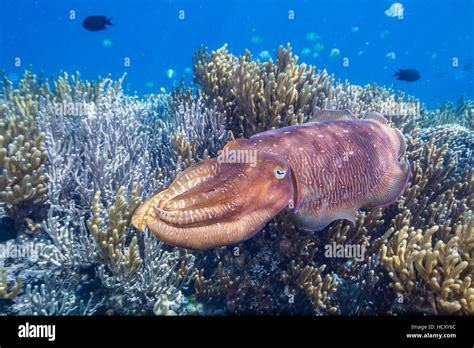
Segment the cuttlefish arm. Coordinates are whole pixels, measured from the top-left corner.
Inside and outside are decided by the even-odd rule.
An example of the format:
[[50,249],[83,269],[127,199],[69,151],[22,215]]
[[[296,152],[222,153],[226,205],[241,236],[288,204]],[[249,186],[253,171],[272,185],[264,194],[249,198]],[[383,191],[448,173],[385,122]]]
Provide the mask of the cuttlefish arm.
[[294,194],[290,168],[286,159],[274,153],[257,153],[256,163],[221,163],[215,158],[193,165],[180,174],[169,187],[148,199],[136,210],[131,223],[142,232],[147,227],[160,240],[168,244],[191,249],[206,249],[240,242],[251,238],[271,219],[287,206],[292,204]]

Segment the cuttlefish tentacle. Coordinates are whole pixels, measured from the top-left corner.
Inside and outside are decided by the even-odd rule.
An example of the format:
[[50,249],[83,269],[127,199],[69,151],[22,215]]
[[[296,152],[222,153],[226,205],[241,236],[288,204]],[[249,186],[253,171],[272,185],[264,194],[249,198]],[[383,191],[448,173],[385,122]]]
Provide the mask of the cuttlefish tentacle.
[[[133,225],[143,231],[146,226],[163,242],[191,249],[204,249],[236,243],[251,238],[271,219],[284,209],[289,209],[294,215],[296,224],[301,228],[312,231],[322,229],[334,220],[343,219],[354,221],[357,209],[383,206],[393,203],[405,189],[410,173],[409,161],[399,159],[405,153],[406,145],[403,135],[396,129],[391,128],[383,116],[373,112],[367,113],[360,120],[347,110],[341,111],[322,110],[314,116],[314,122],[259,133],[248,139],[239,139],[229,142],[222,150],[247,155],[252,152],[256,155],[256,162],[238,161],[251,158],[243,156],[217,157],[192,166],[179,175],[168,188],[151,197],[137,209],[132,219]],[[222,158],[230,158],[236,161],[222,162]]]
[[212,180],[216,174],[212,172],[217,170],[217,168],[213,168],[212,165],[208,165],[207,160],[198,164],[191,166],[192,171],[185,171],[179,174],[170,187],[166,190],[166,194],[162,198],[163,202],[166,202],[171,199],[196,187]]
[[237,196],[232,198],[232,193],[235,188],[232,182],[220,181],[215,180],[212,188],[209,184],[195,187],[191,190],[174,197],[168,201],[162,202],[158,205],[154,207],[155,214],[162,220],[172,224],[182,225],[191,224],[216,219],[221,219],[231,214],[245,202]]

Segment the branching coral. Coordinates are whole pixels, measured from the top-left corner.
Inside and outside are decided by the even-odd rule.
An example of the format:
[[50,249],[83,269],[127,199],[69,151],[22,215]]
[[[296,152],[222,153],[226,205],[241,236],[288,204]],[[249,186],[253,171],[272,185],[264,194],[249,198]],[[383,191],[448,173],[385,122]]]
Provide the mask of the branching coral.
[[198,96],[196,100],[186,101],[186,96],[184,100],[177,100],[176,110],[174,120],[176,127],[176,132],[173,136],[172,142],[174,150],[177,156],[178,169],[183,169],[196,161],[208,158],[208,156],[215,156],[217,153],[227,141],[226,122],[225,112],[219,112],[216,105],[212,105],[210,108],[205,105],[203,99]]
[[44,143],[44,133],[40,132],[35,122],[37,104],[32,95],[4,89],[3,99],[0,106],[0,203],[8,216],[14,219],[18,231],[25,231],[28,227],[31,232],[39,228],[31,219],[38,217],[38,210],[47,199],[47,176],[45,172],[45,163],[47,152]]
[[194,274],[194,256],[184,251],[178,250],[167,251],[161,242],[157,241],[152,234],[146,231],[143,237],[143,243],[144,247],[141,267],[135,272],[116,272],[111,274],[102,266],[98,269],[102,284],[112,292],[108,306],[118,313],[131,314],[152,314],[151,308],[156,315],[166,315],[181,314],[184,297],[182,293],[189,285]]
[[[176,121],[171,114],[171,103],[185,104],[166,95],[144,101],[123,95],[121,86],[123,78],[116,81],[106,78],[94,82],[82,81],[78,73],[72,77],[65,73],[52,81],[53,88],[46,82],[39,81],[29,72],[21,82],[19,90],[12,90],[11,84],[6,85],[4,114],[17,110],[33,109],[34,113],[30,123],[43,133],[40,140],[48,150],[42,169],[51,179],[47,181],[49,212],[41,227],[48,235],[48,239],[40,241],[41,249],[39,265],[51,267],[52,273],[67,268],[74,279],[80,279],[86,269],[98,269],[99,291],[109,292],[108,301],[104,301],[104,308],[112,309],[116,313],[153,313],[170,314],[174,309],[178,315],[183,311],[181,290],[187,287],[192,275],[193,256],[179,251],[166,251],[149,235],[145,244],[142,236],[133,236],[129,222],[130,216],[140,199],[141,190],[132,184],[135,180],[144,183],[143,191],[149,194],[159,188],[176,175],[177,159],[171,140],[175,129],[179,129],[185,134],[194,136],[210,146],[212,135],[205,127],[213,125],[215,113],[198,102],[192,101],[193,109],[184,111]],[[22,313],[65,314],[91,314],[97,310],[97,301],[84,303],[67,301],[66,295],[77,294],[76,288],[61,290],[61,280],[50,274],[48,284],[30,288],[26,296],[32,304],[28,307],[23,303],[16,306],[16,311]],[[192,133],[194,124],[188,115],[197,117],[203,123],[202,132]],[[14,104],[11,96],[16,94],[22,98],[30,98],[33,104]],[[176,307],[169,306],[172,301],[178,302]],[[122,301],[128,303],[125,308],[121,306]],[[201,112],[210,117],[202,117]]]
[[447,102],[443,105],[439,106],[432,110],[423,109],[421,113],[422,117],[420,124],[421,127],[432,127],[444,124],[455,124],[472,128],[474,127],[474,101],[461,98],[455,106],[452,102]]
[[[0,203],[23,231],[26,224],[37,231],[41,219],[46,238],[39,236],[42,245],[40,261],[34,266],[47,269],[39,284],[26,279],[26,291],[20,293],[21,277],[13,287],[3,275],[0,285],[0,297],[11,298],[19,294],[13,306],[15,313],[44,315],[137,314],[179,315],[189,313],[185,299],[194,291],[197,298],[207,303],[209,313],[270,314],[364,314],[425,312],[445,314],[472,314],[474,306],[472,205],[474,201],[472,178],[473,101],[461,100],[457,106],[449,104],[430,112],[415,98],[375,84],[359,86],[337,81],[325,71],[299,63],[290,46],[278,48],[275,61],[259,62],[247,51],[239,57],[228,52],[225,46],[213,52],[200,49],[194,57],[195,84],[203,89],[194,94],[193,89],[175,88],[171,95],[161,94],[145,100],[125,95],[122,89],[123,77],[115,81],[108,77],[92,82],[64,73],[48,82],[27,71],[16,89],[5,79],[0,97]],[[359,212],[354,226],[345,221],[337,221],[324,231],[311,233],[298,229],[284,213],[274,219],[252,240],[233,246],[200,253],[192,253],[163,245],[148,232],[137,234],[129,225],[130,215],[140,198],[140,190],[132,183],[141,182],[146,197],[166,185],[183,169],[191,164],[216,154],[226,141],[270,129],[309,121],[314,113],[323,108],[340,110],[349,109],[355,114],[378,110],[408,137],[407,155],[412,167],[412,176],[408,187],[401,199],[389,207]],[[325,256],[325,248],[332,244],[364,246],[365,254],[358,260]]]
[[[47,217],[43,223],[43,229],[51,240],[43,243],[40,254],[41,258],[40,263],[51,266],[60,267],[82,267],[90,265],[93,260],[96,246],[95,241],[87,229],[84,221],[84,217],[80,215],[80,211],[76,208],[73,201],[70,206],[65,206],[58,212],[54,206],[50,207]],[[64,216],[61,215],[66,212]]]
[[350,109],[356,114],[361,114],[367,111],[379,111],[393,119],[397,124],[406,123],[406,127],[413,128],[421,105],[415,98],[375,85],[359,86],[338,82],[334,83],[334,78],[325,71],[316,71],[315,67],[304,64],[298,64],[298,56],[292,54],[292,48],[288,44],[285,48],[281,46],[277,49],[277,60],[263,63],[254,60],[248,51],[239,57],[230,54],[225,46],[210,53],[204,49],[198,50],[193,58],[195,75],[194,82],[201,87],[208,98],[216,102],[220,110],[226,112],[228,128],[237,135],[247,137],[262,131],[308,121],[321,108],[341,110]]
[[[290,265],[291,272],[297,275],[297,283],[305,292],[315,307],[319,309],[326,309],[330,294],[336,291],[338,284],[328,273],[323,278],[321,274],[325,269],[327,265],[322,265],[318,267],[310,266],[308,265],[302,268],[293,261]],[[333,306],[328,309],[328,313],[333,313],[337,312],[337,307]]]
[[[447,144],[439,144],[443,138],[433,135],[429,141],[411,140],[407,154],[411,159],[413,170],[411,181],[394,214],[390,227],[383,237],[383,243],[381,247],[381,260],[392,280],[391,286],[405,299],[407,310],[423,311],[446,314],[472,314],[474,307],[474,287],[471,280],[473,275],[472,258],[474,254],[472,220],[472,174],[469,170],[469,166],[459,166],[459,158]],[[464,139],[468,144],[472,137]]]
[[[26,287],[25,295],[20,302],[15,306],[15,310],[21,315],[59,316],[74,315],[94,315],[103,304],[104,299],[99,300],[95,297],[93,291],[86,295],[80,294],[81,284],[81,279],[77,277],[77,273],[69,273],[56,275],[49,274],[42,285],[33,285],[29,284]],[[89,298],[85,301],[81,298]]]
[[[474,314],[474,286],[472,282],[472,277],[474,270],[472,263],[472,258],[474,254],[474,236],[471,225],[466,222],[457,225],[450,239],[445,242],[435,234],[440,231],[440,226],[435,225],[426,230],[415,229],[406,225],[401,229],[395,232],[388,245],[382,245],[381,258],[388,271],[396,291],[406,296],[413,306],[421,306],[429,304],[434,314],[451,314],[455,313],[468,314]],[[425,293],[419,291],[425,287],[430,290]],[[390,232],[394,231],[393,227]]]
[[14,299],[19,293],[22,287],[22,280],[21,276],[18,276],[16,280],[16,284],[14,287],[10,287],[8,282],[7,279],[7,271],[3,269],[2,271],[1,269],[0,290],[0,299]]
[[250,52],[246,51],[240,58],[228,53],[226,46],[209,54],[205,49],[199,50],[193,58],[195,74],[195,83],[201,86],[209,97],[217,102],[218,106],[227,113],[229,127],[236,134],[247,137],[263,130],[281,127],[287,125],[304,122],[308,116],[316,111],[317,107],[329,92],[333,80],[324,72],[316,74],[313,67],[308,67],[304,64],[297,65],[298,57],[292,55],[289,44],[287,48],[279,47],[277,51],[277,60],[274,64],[272,61],[262,64],[258,61],[253,61]]
[[[333,274],[325,272],[326,265],[317,265],[315,257],[318,251],[317,243],[311,235],[301,233],[286,227],[291,226],[291,222],[277,219],[272,224],[253,239],[252,243],[246,242],[232,248],[222,248],[214,254],[207,254],[199,260],[206,266],[199,269],[195,278],[195,289],[197,297],[213,306],[220,305],[224,308],[225,312],[243,314],[267,314],[271,313],[298,314],[316,314],[333,313],[338,310],[331,302],[331,298],[338,285]],[[214,263],[218,266],[210,267]],[[281,231],[280,235],[277,230]]]
[[452,175],[457,179],[461,176],[466,175],[466,171],[473,166],[474,162],[473,157],[473,148],[469,145],[474,143],[474,133],[471,128],[466,128],[457,124],[445,124],[440,126],[424,128],[419,130],[419,139],[424,142],[432,141],[432,143],[445,145],[447,148],[450,156],[457,162]]
[[[261,131],[310,120],[313,113],[321,108],[350,109],[357,115],[371,110],[381,112],[408,137],[408,156],[413,172],[409,187],[397,204],[384,209],[359,212],[355,226],[343,221],[336,222],[322,233],[310,234],[300,231],[281,215],[252,240],[253,247],[248,242],[238,246],[239,256],[234,258],[230,249],[221,249],[217,256],[205,255],[204,269],[200,269],[195,283],[197,296],[212,303],[222,301],[230,312],[260,312],[262,307],[272,312],[287,307],[276,299],[286,289],[306,289],[305,297],[315,304],[315,312],[325,308],[344,313],[369,312],[370,301],[379,301],[378,308],[389,312],[400,307],[395,292],[387,287],[387,279],[396,273],[388,269],[388,274],[383,269],[389,267],[390,249],[400,246],[393,235],[396,230],[431,231],[436,225],[439,230],[433,238],[433,248],[440,247],[439,240],[446,244],[445,251],[450,260],[455,259],[449,246],[458,240],[459,248],[466,248],[471,237],[455,237],[472,208],[472,194],[468,181],[468,173],[471,166],[472,130],[458,126],[445,126],[433,129],[426,126],[449,122],[467,125],[472,109],[470,101],[460,101],[458,108],[446,107],[441,116],[439,111],[430,112],[416,99],[403,93],[375,85],[360,86],[339,82],[334,83],[324,72],[316,72],[314,68],[297,64],[297,57],[292,55],[290,47],[278,49],[276,62],[259,63],[247,51],[240,57],[230,54],[225,46],[211,53],[201,49],[194,56],[195,83],[202,87],[204,94],[226,112],[228,129],[241,136],[249,136]],[[324,247],[331,243],[364,246],[366,253],[362,261],[354,262],[322,257]],[[366,305],[335,309],[324,302],[344,298],[343,292],[354,288],[359,288]],[[408,298],[439,297],[438,302],[448,306],[446,301],[459,293],[441,297],[423,282],[423,277],[417,275],[416,292],[402,295]],[[471,294],[466,286],[471,269],[467,267],[454,282],[465,298],[461,313],[467,313]],[[269,269],[280,269],[279,275],[263,273],[259,281],[264,289],[255,287],[251,281],[256,260]],[[409,306],[404,306],[404,310],[415,311],[424,310],[420,304],[414,305],[415,299]],[[298,274],[315,274],[307,277],[310,283],[298,282]],[[268,250],[273,250],[273,262],[266,262],[264,256]],[[386,250],[379,264],[379,250]],[[319,273],[323,270],[331,272],[325,275]],[[297,301],[294,308],[304,303]],[[326,286],[327,291],[320,292]]]
[[[131,217],[134,211],[140,202],[141,186],[134,185],[128,201],[125,196],[125,188],[121,187],[117,192],[115,198],[115,204],[107,208],[106,212],[104,215],[104,208],[100,200],[100,190],[95,195],[92,206],[92,216],[87,222],[88,228],[94,238],[97,245],[97,250],[94,254],[101,262],[109,266],[116,272],[124,271],[133,273],[140,267],[143,261],[140,257],[137,244],[138,238],[134,236],[127,247],[124,246],[129,231]],[[107,221],[102,217],[106,215]]]

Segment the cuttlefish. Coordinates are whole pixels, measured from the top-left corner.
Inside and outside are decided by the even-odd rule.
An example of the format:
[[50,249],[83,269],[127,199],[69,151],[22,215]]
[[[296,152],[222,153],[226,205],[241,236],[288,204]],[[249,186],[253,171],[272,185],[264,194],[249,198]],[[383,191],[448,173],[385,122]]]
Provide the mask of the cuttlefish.
[[168,188],[154,195],[136,209],[131,223],[142,232],[147,227],[159,240],[172,245],[192,249],[207,249],[241,242],[252,237],[265,226],[267,222],[284,210],[290,212],[299,228],[310,231],[319,231],[335,220],[344,219],[354,222],[358,210],[386,206],[396,201],[406,187],[410,174],[410,163],[402,157],[407,146],[400,131],[389,126],[383,115],[373,112],[367,113],[358,119],[349,110],[339,111],[323,110],[316,114],[311,122],[263,132],[246,139],[238,139],[227,143],[218,157],[206,160],[191,166],[178,175]]

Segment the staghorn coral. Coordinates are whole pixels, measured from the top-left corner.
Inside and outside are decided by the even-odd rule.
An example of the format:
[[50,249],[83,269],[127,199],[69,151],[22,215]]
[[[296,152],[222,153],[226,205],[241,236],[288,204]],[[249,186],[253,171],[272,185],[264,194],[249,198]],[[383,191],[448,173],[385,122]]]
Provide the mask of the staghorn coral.
[[[408,298],[410,305],[422,307],[426,306],[431,309],[434,314],[474,314],[474,287],[472,283],[472,277],[474,270],[472,264],[472,257],[474,253],[474,237],[470,223],[466,221],[457,225],[450,239],[445,242],[435,234],[441,230],[437,224],[426,230],[415,229],[406,225],[400,230],[396,231],[388,244],[382,246],[381,253],[382,261],[389,272],[394,289]],[[473,216],[468,216],[470,222]],[[393,227],[390,232],[394,231]]]
[[[31,291],[36,301],[34,312],[54,313],[58,312],[67,315],[77,313],[94,313],[98,307],[107,308],[107,313],[122,314],[153,314],[167,315],[187,313],[187,307],[183,307],[184,297],[181,291],[187,288],[192,277],[194,257],[188,253],[179,251],[166,251],[158,241],[148,233],[138,236],[131,236],[129,217],[137,203],[140,188],[136,186],[128,199],[123,187],[118,190],[115,202],[105,209],[99,201],[100,195],[96,194],[92,215],[86,222],[75,223],[67,218],[62,226],[52,211],[45,227],[54,242],[42,247],[41,255],[47,265],[53,265],[60,269],[69,268],[76,277],[81,277],[85,270],[92,266],[97,271],[97,279],[102,286],[100,291],[106,294],[106,300],[98,302],[90,297],[87,305],[67,302],[61,298],[56,298],[59,292],[72,295],[78,291],[71,288],[67,291],[57,291],[53,289],[60,284],[53,276],[51,282],[58,282],[56,285],[46,285],[46,289],[51,289],[55,292],[41,290],[43,285]],[[56,297],[55,307],[49,307],[43,298]],[[21,306],[16,310],[23,311]]]
[[39,227],[32,221],[41,215],[38,211],[47,199],[47,182],[48,178],[45,172],[45,163],[47,152],[44,143],[44,133],[40,132],[35,122],[35,117],[37,109],[37,102],[34,98],[34,94],[28,94],[31,88],[26,87],[26,82],[30,83],[31,76],[26,74],[22,84],[20,84],[21,90],[11,90],[11,83],[6,80],[4,90],[0,98],[0,205],[7,215],[14,219],[17,231],[35,231]]
[[175,99],[175,104],[176,110],[174,116],[174,120],[176,127],[176,132],[173,136],[172,141],[174,151],[177,157],[177,169],[181,170],[186,168],[194,162],[199,160],[206,159],[210,156],[215,156],[217,153],[227,141],[226,120],[225,112],[219,112],[216,105],[206,106],[202,97],[198,97],[194,100],[188,100],[188,95],[182,94],[180,99]]
[[411,158],[413,169],[411,181],[397,207],[391,209],[393,218],[390,226],[382,238],[383,243],[380,250],[381,260],[391,279],[391,285],[404,301],[403,310],[441,314],[473,314],[474,305],[473,286],[471,282],[473,272],[472,265],[473,246],[472,241],[472,201],[473,187],[471,166],[464,161],[461,166],[458,160],[466,156],[466,150],[472,146],[472,130],[469,137],[463,138],[467,145],[460,147],[452,146],[455,141],[445,142],[446,136],[452,133],[452,128],[447,126],[445,134],[440,136],[441,130],[433,134],[429,140],[410,139],[407,155]]
[[472,128],[474,127],[474,101],[461,98],[455,106],[452,102],[447,102],[441,106],[437,106],[434,110],[428,110],[424,108],[421,112],[421,119],[419,125],[424,128],[427,127],[433,127],[445,124],[455,124]]
[[[60,203],[73,197],[79,205],[84,206],[91,204],[96,191],[101,190],[105,199],[110,200],[121,185],[129,188],[133,181],[144,181],[145,176],[152,179],[146,181],[149,188],[158,182],[153,180],[156,168],[152,168],[151,149],[157,143],[150,138],[155,134],[157,142],[161,139],[159,135],[152,132],[158,129],[151,127],[145,119],[144,113],[154,117],[152,109],[157,103],[146,104],[134,98],[124,96],[120,87],[124,77],[115,82],[108,78],[103,80],[96,86],[97,94],[93,102],[87,102],[87,97],[79,97],[83,84],[76,82],[72,94],[59,100],[55,96],[43,101],[38,117],[46,137],[45,142],[50,149],[48,170],[54,179],[50,186],[52,203]],[[57,107],[63,105],[77,106],[71,116],[65,108]]]
[[230,129],[236,134],[247,137],[262,131],[303,122],[313,113],[318,110],[317,107],[329,92],[332,80],[325,71],[321,73],[315,73],[314,68],[297,64],[298,57],[293,55],[289,45],[285,48],[280,46],[277,51],[277,62],[270,61],[262,64],[258,60],[253,62],[251,54],[248,50],[240,57],[229,54],[226,45],[210,54],[204,49],[200,49],[193,58],[195,74],[195,81],[211,99],[215,100],[220,109],[226,112]]
[[[178,127],[189,134],[194,124],[188,121],[182,126],[171,117],[171,98],[165,95],[145,101],[124,95],[121,88],[123,77],[116,82],[107,77],[96,82],[81,81],[78,73],[72,77],[65,73],[52,81],[53,89],[48,82],[40,82],[31,74],[20,82],[20,89],[11,92],[30,96],[34,101],[36,126],[44,133],[44,145],[48,150],[45,171],[51,179],[45,184],[49,191],[49,210],[42,227],[49,238],[40,240],[41,251],[38,267],[50,267],[47,284],[32,287],[26,296],[32,304],[30,308],[23,302],[14,309],[20,313],[72,314],[91,314],[97,310],[97,301],[80,304],[65,302],[63,294],[77,294],[77,289],[58,290],[62,280],[52,273],[67,268],[74,279],[84,277],[85,270],[96,269],[98,286],[94,292],[109,293],[109,301],[104,302],[104,308],[112,308],[115,313],[152,313],[155,306],[157,313],[165,313],[170,301],[176,301],[178,305],[174,310],[179,314],[187,310],[180,305],[183,298],[181,292],[191,280],[193,257],[178,251],[165,251],[148,237],[146,246],[142,236],[131,236],[128,217],[139,199],[140,190],[132,185],[134,178],[145,184],[144,191],[151,193],[175,175],[177,158],[171,144],[172,130]],[[133,191],[131,200],[126,199],[125,191]],[[128,302],[127,309],[118,304],[123,301]],[[7,111],[11,109],[13,104],[8,104]],[[200,108],[197,112],[208,112]],[[94,195],[100,188],[101,194]]]
[[18,296],[19,293],[22,287],[22,280],[21,276],[18,276],[16,280],[16,285],[12,287],[10,287],[8,282],[7,279],[7,270],[3,269],[1,270],[0,289],[0,299],[13,299]]
[[74,202],[71,201],[69,206],[65,206],[57,212],[57,207],[53,206],[50,207],[47,218],[43,221],[43,228],[50,240],[44,242],[41,246],[41,258],[40,263],[44,265],[58,267],[84,267],[88,266],[95,261],[94,257],[95,251],[95,241],[87,229],[84,217],[80,214],[80,210],[76,208]]
[[[84,277],[78,277],[78,273],[70,272],[65,274],[48,274],[44,281],[41,285],[34,285],[29,284],[26,286],[25,295],[15,306],[15,311],[20,315],[51,316],[84,315],[82,316],[95,315],[105,300],[98,300],[92,291],[86,295],[81,293],[84,282]],[[85,302],[82,297],[86,298],[87,295],[88,298]]]
[[364,86],[353,85],[347,82],[334,82],[334,78],[325,71],[316,71],[315,67],[298,63],[298,56],[292,54],[292,47],[288,44],[285,48],[281,46],[277,48],[277,60],[263,63],[253,59],[249,51],[238,57],[228,52],[226,45],[210,53],[204,48],[199,49],[193,57],[193,64],[195,73],[194,80],[195,84],[201,87],[206,96],[217,103],[219,110],[226,112],[228,128],[240,137],[248,137],[258,132],[300,123],[306,122],[320,109],[350,110],[355,114],[362,114],[368,111],[376,111],[386,115],[399,128],[404,132],[415,127],[421,108],[420,102],[412,97],[375,84]]
[[[104,208],[100,201],[100,190],[95,195],[92,207],[92,215],[87,221],[88,228],[94,238],[97,246],[97,250],[94,254],[102,263],[108,265],[115,272],[125,271],[133,273],[140,267],[143,262],[139,254],[137,243],[137,236],[133,236],[128,246],[124,246],[130,224],[131,216],[138,205],[140,201],[141,186],[134,185],[130,194],[129,200],[125,199],[125,187],[120,187],[117,192],[115,198],[115,204],[107,208],[106,213],[104,214]],[[102,218],[105,215],[106,219]]]
[[[123,79],[99,78],[97,82],[82,81],[79,75],[62,74],[49,82],[27,71],[15,91],[10,83],[4,83],[0,98],[2,119],[11,114],[26,123],[23,115],[30,114],[36,134],[45,133],[41,144],[48,154],[43,163],[48,201],[40,204],[46,234],[40,260],[34,267],[47,271],[38,284],[25,277],[26,290],[18,294],[13,309],[19,314],[191,314],[186,305],[192,291],[206,304],[209,313],[248,313],[322,314],[439,313],[472,314],[472,285],[467,285],[472,273],[472,182],[472,101],[462,101],[458,105],[429,111],[414,97],[377,85],[359,86],[333,80],[327,73],[299,65],[289,47],[280,49],[276,62],[259,63],[247,52],[241,57],[233,56],[225,47],[215,52],[200,51],[194,56],[196,84],[203,89],[195,95],[181,86],[172,93],[143,100],[125,95],[122,90]],[[378,110],[409,137],[407,156],[414,167],[410,185],[401,200],[388,208],[359,212],[354,226],[340,220],[319,233],[307,233],[296,228],[285,214],[276,218],[250,243],[199,253],[190,253],[162,245],[148,232],[137,234],[122,224],[125,248],[136,237],[135,255],[144,262],[133,273],[122,269],[116,272],[105,260],[93,256],[101,252],[87,226],[96,191],[101,191],[100,204],[111,208],[120,186],[129,192],[133,182],[142,182],[144,195],[148,195],[167,185],[184,167],[209,155],[220,148],[222,136],[249,135],[257,131],[308,121],[319,108],[350,109],[357,114]],[[333,243],[366,245],[364,261],[324,257],[324,246]],[[403,282],[408,273],[414,284],[409,291],[410,280]],[[398,264],[396,260],[403,250],[404,259]],[[99,218],[107,220],[105,208]],[[37,223],[37,216],[27,216]],[[61,270],[73,277],[68,279]]]
[[169,251],[147,231],[143,235],[142,265],[136,272],[108,272],[104,266],[99,267],[99,276],[102,283],[111,293],[107,306],[115,313],[121,314],[146,315],[154,314],[159,315],[170,315],[186,313],[183,291],[187,289],[194,275],[194,263],[195,257],[190,253],[177,249]]

